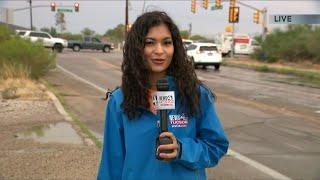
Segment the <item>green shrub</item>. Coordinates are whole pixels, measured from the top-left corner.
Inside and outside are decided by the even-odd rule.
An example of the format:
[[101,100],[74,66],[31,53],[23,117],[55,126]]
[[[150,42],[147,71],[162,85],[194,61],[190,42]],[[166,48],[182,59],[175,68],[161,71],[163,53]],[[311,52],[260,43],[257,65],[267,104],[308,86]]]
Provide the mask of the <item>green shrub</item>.
[[3,79],[14,77],[26,77],[34,79],[38,79],[39,78],[47,73],[49,69],[53,68],[55,65],[55,54],[51,53],[50,50],[44,48],[41,43],[33,43],[28,40],[22,39],[11,34],[4,35],[7,33],[6,28],[0,28],[0,37],[5,35],[5,37],[9,36],[6,40],[0,41],[0,78],[5,78]]
[[2,25],[0,25],[0,43],[4,41],[8,40],[12,37],[13,33],[13,31],[9,30],[6,26]]
[[258,66],[254,68],[258,71],[264,72],[268,72],[271,70],[267,67],[269,66],[263,65],[262,66]]
[[2,98],[5,99],[15,99],[19,97],[16,92],[17,92],[17,89],[19,88],[15,87],[8,87],[10,88],[6,88],[1,94],[2,94]]
[[[252,56],[261,61],[271,62],[275,62],[279,60],[283,60],[291,62],[296,62],[306,60],[310,60],[317,63],[320,63],[320,48],[319,44],[320,38],[320,27],[313,27],[309,25],[289,25],[286,30],[275,29],[272,33],[268,34],[264,42],[262,42],[261,49],[257,49]],[[255,39],[261,38],[260,36]]]

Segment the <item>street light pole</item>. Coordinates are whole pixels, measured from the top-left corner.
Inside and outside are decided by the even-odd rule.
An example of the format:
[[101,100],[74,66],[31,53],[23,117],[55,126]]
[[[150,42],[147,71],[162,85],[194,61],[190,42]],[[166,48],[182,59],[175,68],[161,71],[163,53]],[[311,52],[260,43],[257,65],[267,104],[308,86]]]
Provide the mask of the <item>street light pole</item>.
[[127,37],[128,29],[128,23],[129,25],[128,20],[128,0],[126,0],[125,15],[125,39]]
[[32,0],[29,0],[29,4],[30,4],[29,8],[30,12],[30,29],[31,31],[33,27],[32,14]]
[[262,12],[263,12],[263,16],[262,19],[263,17],[262,22],[262,41],[264,41],[266,37],[268,28],[267,27],[267,8],[265,7]]
[[230,54],[231,58],[233,58],[235,53],[235,43],[234,39],[235,35],[234,33],[235,29],[235,23],[232,23],[232,40],[231,53]]

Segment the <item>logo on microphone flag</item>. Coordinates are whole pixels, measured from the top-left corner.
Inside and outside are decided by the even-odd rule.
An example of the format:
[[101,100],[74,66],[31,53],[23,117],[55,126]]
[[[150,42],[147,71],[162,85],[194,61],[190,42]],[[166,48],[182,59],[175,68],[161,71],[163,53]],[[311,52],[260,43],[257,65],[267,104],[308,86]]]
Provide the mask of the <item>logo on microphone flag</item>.
[[152,101],[154,105],[155,105],[158,110],[173,109],[175,109],[175,100],[174,91],[157,91],[153,97],[152,96]]

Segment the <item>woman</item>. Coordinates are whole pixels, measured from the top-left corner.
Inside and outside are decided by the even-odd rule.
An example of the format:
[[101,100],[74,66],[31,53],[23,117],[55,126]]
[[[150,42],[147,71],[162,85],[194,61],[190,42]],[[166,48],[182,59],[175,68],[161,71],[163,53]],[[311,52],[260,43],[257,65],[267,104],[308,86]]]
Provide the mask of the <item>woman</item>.
[[[122,67],[122,86],[111,94],[107,106],[103,150],[97,179],[135,179],[139,180],[174,179],[206,179],[205,168],[215,166],[228,149],[228,141],[221,126],[213,105],[213,94],[198,80],[191,63],[188,61],[178,29],[169,16],[163,12],[154,11],[146,13],[138,17],[127,36],[124,48],[124,57]],[[168,111],[168,132],[161,133],[160,137],[169,137],[173,143],[157,147],[155,142],[159,134],[159,122],[160,116],[152,102],[152,96],[156,89],[156,81],[165,77],[169,82],[169,90],[175,92],[175,109]],[[159,155],[164,161],[158,160],[155,156],[155,150],[159,151],[168,150],[172,153],[163,153]]]

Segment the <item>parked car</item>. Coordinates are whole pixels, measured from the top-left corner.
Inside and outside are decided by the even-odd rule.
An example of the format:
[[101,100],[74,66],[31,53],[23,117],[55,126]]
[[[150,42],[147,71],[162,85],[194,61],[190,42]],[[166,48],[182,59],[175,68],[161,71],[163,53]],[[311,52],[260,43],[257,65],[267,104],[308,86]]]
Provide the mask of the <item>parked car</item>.
[[197,67],[197,65],[202,65],[204,69],[207,66],[213,65],[217,71],[220,67],[220,65],[222,61],[222,56],[221,52],[219,52],[216,44],[212,43],[192,43],[194,44],[190,44],[187,49],[187,54],[189,58],[192,62],[194,65],[196,69]]
[[183,44],[186,49],[191,43],[192,45],[193,41],[188,39],[182,39]]
[[70,48],[77,52],[81,50],[82,49],[102,50],[104,52],[109,52],[114,49],[114,48],[113,44],[105,43],[102,42],[98,39],[94,37],[84,37],[82,41],[68,41],[68,48]]
[[52,49],[57,51],[58,52],[62,52],[64,48],[66,48],[68,47],[67,40],[59,38],[55,38],[50,35],[49,33],[45,32],[38,31],[22,30],[17,30],[17,34],[21,37],[26,39],[30,39],[32,42],[41,41],[42,41],[44,47],[48,48],[52,48]]

